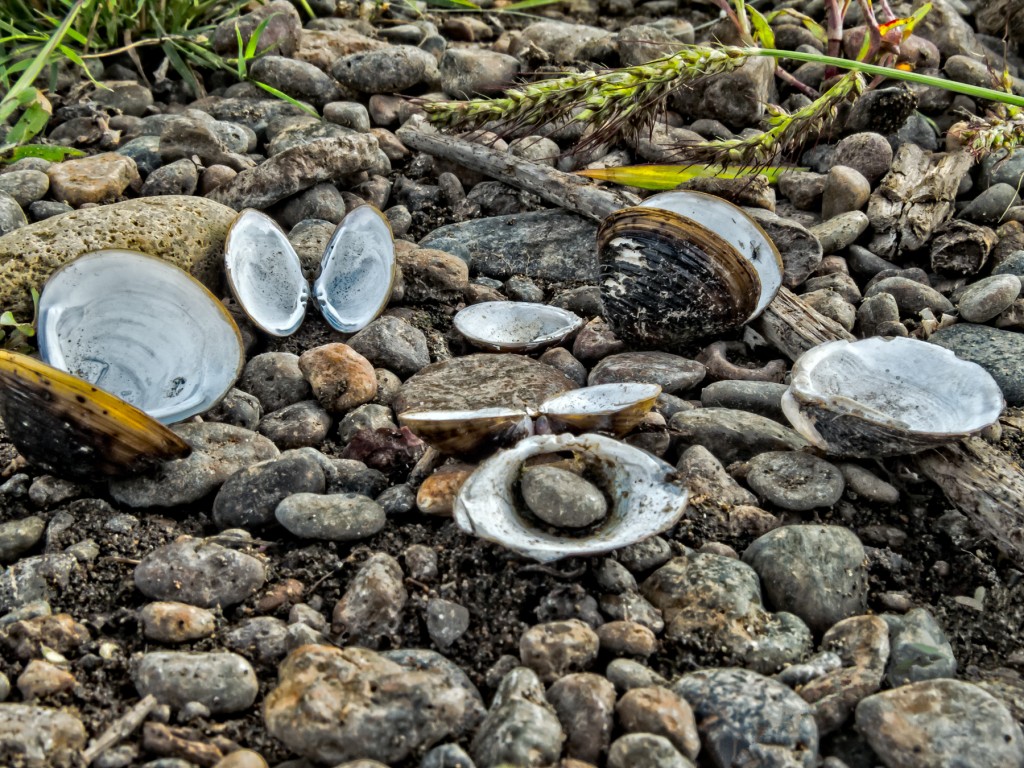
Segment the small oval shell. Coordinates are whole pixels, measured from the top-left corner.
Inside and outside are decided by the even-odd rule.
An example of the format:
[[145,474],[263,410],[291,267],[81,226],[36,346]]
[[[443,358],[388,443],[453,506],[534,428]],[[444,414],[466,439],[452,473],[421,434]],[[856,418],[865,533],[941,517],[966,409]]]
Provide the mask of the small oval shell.
[[28,461],[41,469],[73,480],[94,481],[100,476],[117,477],[142,472],[163,461],[187,456],[192,450],[179,436],[138,409],[83,380],[26,356],[0,350],[0,384],[3,394],[0,400],[0,410],[9,440]]
[[161,259],[127,250],[105,250],[86,254],[56,271],[45,286],[39,301],[38,339],[40,356],[48,364],[77,376],[117,396],[164,423],[173,423],[203,412],[215,405],[236,382],[245,360],[242,341],[236,325],[221,302],[189,274]]
[[225,244],[225,269],[228,285],[232,294],[252,322],[266,333],[279,337],[291,335],[299,328],[305,316],[309,295],[309,286],[303,274],[299,257],[285,234],[273,219],[254,209],[244,209],[233,221],[228,231]]
[[908,454],[955,441],[983,429],[997,420],[1004,405],[1001,389],[982,367],[956,357],[952,351],[917,339],[876,337],[854,342],[836,341],[817,346],[801,356],[793,366],[791,385],[783,397],[783,411],[796,430],[814,444],[831,455],[868,458]]
[[468,306],[458,312],[453,320],[456,329],[472,343],[481,348],[501,352],[524,352],[560,342],[585,324],[583,319],[568,310],[540,303],[501,301],[491,301]]
[[570,391],[542,403],[539,410],[550,421],[576,430],[600,430],[619,436],[626,434],[640,423],[653,406],[662,389],[656,384],[623,382],[591,386]]
[[320,310],[326,320],[334,329],[346,333],[354,333],[365,327],[383,311],[390,297],[395,277],[397,264],[393,236],[389,223],[382,213],[372,206],[364,205],[351,210],[337,227],[326,248],[321,265],[321,273],[314,285],[313,293]]
[[409,411],[398,415],[400,424],[407,427],[419,438],[440,452],[458,454],[472,452],[482,447],[512,441],[517,437],[528,434],[533,423],[525,411],[507,408],[494,407],[474,410],[454,411]]
[[[671,527],[685,511],[689,491],[672,483],[675,471],[670,465],[640,450],[606,437],[592,434],[577,436],[564,434],[529,437],[482,463],[461,488],[455,503],[454,518],[463,530],[541,562],[550,562],[565,557],[594,555],[633,544]],[[571,450],[582,458],[611,497],[610,514],[598,528],[585,537],[559,536],[536,527],[516,509],[514,487],[525,460],[533,456]]]

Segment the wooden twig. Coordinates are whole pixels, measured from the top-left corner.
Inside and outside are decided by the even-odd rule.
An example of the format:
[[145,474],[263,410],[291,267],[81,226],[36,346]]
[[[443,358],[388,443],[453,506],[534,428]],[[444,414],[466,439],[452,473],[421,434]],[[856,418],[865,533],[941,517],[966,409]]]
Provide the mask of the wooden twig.
[[[988,538],[1019,566],[1024,567],[1024,471],[1008,454],[978,438],[971,438],[959,444],[921,454],[913,459],[920,471],[935,482],[954,505]],[[561,207],[599,222],[613,211],[635,203],[631,195],[598,187],[580,177],[562,172],[462,139],[437,133],[427,126],[410,122],[398,130],[398,137],[410,148],[444,158],[518,188],[535,194]],[[853,336],[835,322],[817,312],[784,286],[754,324],[756,330],[791,360],[818,344],[839,339],[854,340]]]
[[151,694],[146,696],[114,722],[82,752],[82,758],[85,765],[90,765],[102,754],[134,731],[157,705],[157,699]]

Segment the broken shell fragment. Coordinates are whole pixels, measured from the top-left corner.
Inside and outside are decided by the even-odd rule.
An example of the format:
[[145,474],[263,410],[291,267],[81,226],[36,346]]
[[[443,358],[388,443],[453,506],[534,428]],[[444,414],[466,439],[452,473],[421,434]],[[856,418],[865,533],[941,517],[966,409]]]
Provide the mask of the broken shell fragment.
[[103,250],[85,254],[53,273],[39,297],[38,348],[44,362],[79,377],[134,405],[162,423],[174,423],[210,409],[225,395],[239,377],[245,358],[241,336],[225,306],[188,273],[159,258],[127,250]]
[[255,209],[244,209],[235,219],[229,227],[225,243],[225,269],[228,285],[232,294],[252,322],[259,328],[272,336],[281,337],[290,335],[298,329],[304,319],[309,296],[309,286],[303,274],[299,257],[285,234],[272,218]]
[[899,337],[888,339],[875,337],[854,342],[836,341],[817,346],[800,356],[792,368],[791,386],[783,396],[783,411],[798,433],[831,455],[868,458],[908,454],[956,441],[981,430],[997,420],[1005,403],[996,381],[980,365],[957,358],[953,352],[928,342]]
[[[685,510],[689,491],[672,482],[676,472],[670,465],[642,451],[610,438],[592,434],[577,436],[565,434],[528,437],[484,462],[462,486],[455,503],[454,518],[463,530],[541,562],[551,562],[564,557],[595,555],[630,545],[663,531],[675,524]],[[572,451],[585,463],[589,475],[610,498],[610,513],[593,531],[579,536],[552,533],[516,505],[516,485],[525,461],[535,455]]]
[[524,410],[495,407],[461,411],[410,411],[399,414],[399,424],[407,427],[419,438],[441,452],[458,454],[471,452],[485,446],[510,442],[531,432],[532,424],[530,417]]
[[465,307],[455,315],[453,322],[457,330],[473,344],[482,348],[500,352],[525,352],[558,343],[584,325],[583,319],[568,310],[539,303],[503,301],[491,301]]
[[651,409],[662,390],[657,384],[623,382],[591,386],[570,391],[541,403],[539,410],[553,425],[578,430],[598,430],[618,436],[626,434],[639,424]]
[[354,333],[365,327],[383,311],[390,297],[396,273],[397,264],[393,236],[389,223],[382,213],[372,206],[362,205],[349,212],[337,227],[326,248],[321,262],[321,273],[314,284],[313,293],[320,310],[327,322],[336,330],[346,333]]
[[622,339],[637,346],[682,348],[701,338],[737,329],[760,314],[779,290],[782,280],[782,259],[768,235],[738,207],[716,196],[690,191],[674,191],[651,196],[639,205],[614,212],[605,219],[598,232],[598,257],[602,283],[600,288],[606,316]]
[[95,481],[99,476],[114,477],[140,473],[164,461],[188,456],[192,449],[179,436],[140,410],[83,380],[26,356],[0,350],[0,411],[9,439],[25,459],[41,469],[72,480]]

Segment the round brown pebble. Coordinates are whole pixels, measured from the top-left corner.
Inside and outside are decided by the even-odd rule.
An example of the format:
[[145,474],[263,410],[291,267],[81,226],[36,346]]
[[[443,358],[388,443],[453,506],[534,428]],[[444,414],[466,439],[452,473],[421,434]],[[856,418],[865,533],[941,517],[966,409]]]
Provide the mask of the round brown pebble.
[[631,621],[612,621],[602,625],[596,629],[601,649],[617,656],[638,656],[647,657],[653,654],[657,649],[657,639],[653,631],[641,624]]
[[150,603],[143,607],[140,616],[144,635],[147,639],[163,643],[180,643],[210,636],[215,632],[216,620],[212,611],[183,603],[170,601]]
[[416,501],[417,508],[426,515],[449,517],[453,514],[455,499],[462,486],[476,468],[472,466],[463,464],[455,464],[442,467],[424,481],[417,492]]
[[580,620],[571,619],[536,625],[525,631],[520,641],[520,656],[524,665],[530,668],[546,683],[550,683],[569,673],[588,669],[597,657],[599,646],[598,636],[592,628]]
[[65,691],[71,690],[75,686],[77,681],[71,673],[43,660],[34,659],[26,665],[24,670],[17,679],[16,684],[24,699],[29,700],[48,696]]
[[652,686],[632,689],[623,694],[616,706],[616,713],[621,727],[628,733],[649,733],[663,736],[669,740],[675,748],[690,759],[694,759],[700,750],[700,742],[693,711],[686,700],[666,688]]
[[372,400],[376,397],[378,384],[373,365],[363,356],[344,343],[330,343],[306,351],[299,358],[299,368],[311,387],[316,398],[328,412],[341,413]]

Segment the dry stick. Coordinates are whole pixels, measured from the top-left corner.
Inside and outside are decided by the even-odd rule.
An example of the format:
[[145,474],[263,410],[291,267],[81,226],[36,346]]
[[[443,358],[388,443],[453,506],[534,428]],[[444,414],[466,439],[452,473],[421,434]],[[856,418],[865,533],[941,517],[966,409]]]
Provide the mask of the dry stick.
[[[963,512],[983,534],[1018,565],[1024,567],[1024,471],[1008,454],[978,438],[972,438],[955,445],[914,456],[915,464],[923,474],[937,483],[949,500]],[[398,130],[398,137],[407,147],[443,158],[537,195],[561,207],[599,222],[613,211],[634,203],[633,197],[625,193],[601,189],[578,176],[567,174],[479,144],[434,132],[424,124],[408,123]],[[816,345],[833,340],[855,338],[835,322],[815,311],[789,290],[784,287],[756,321],[756,328],[767,340],[792,359]]]
[[132,733],[158,704],[157,699],[151,694],[146,696],[113,723],[82,752],[82,757],[85,765],[89,765],[93,762],[104,752]]

